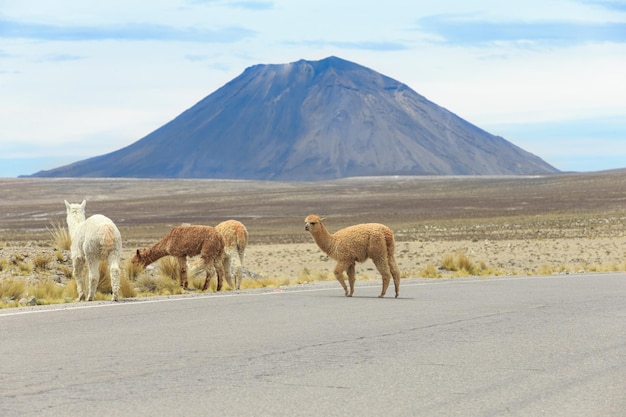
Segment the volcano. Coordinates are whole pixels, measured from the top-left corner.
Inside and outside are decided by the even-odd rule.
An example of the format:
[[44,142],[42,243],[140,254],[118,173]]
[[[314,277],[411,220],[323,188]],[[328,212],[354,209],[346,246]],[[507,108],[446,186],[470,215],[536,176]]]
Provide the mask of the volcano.
[[334,56],[317,61],[302,60],[288,64],[256,65],[245,69],[243,73],[147,136],[120,150],[31,175],[37,177],[126,177],[149,178],[199,178],[310,181],[360,176],[405,175],[511,175],[555,173],[559,171],[544,161],[501,137],[492,135],[424,97],[402,83],[363,66]]

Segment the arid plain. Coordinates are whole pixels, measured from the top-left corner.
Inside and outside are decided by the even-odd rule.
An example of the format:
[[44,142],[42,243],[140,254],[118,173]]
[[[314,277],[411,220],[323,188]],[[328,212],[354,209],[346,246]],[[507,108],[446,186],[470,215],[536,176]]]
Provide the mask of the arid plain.
[[[403,277],[421,277],[428,268],[442,276],[453,276],[452,272],[441,268],[447,257],[461,254],[490,274],[525,275],[607,270],[626,271],[626,169],[594,173],[514,177],[367,177],[321,182],[270,182],[215,180],[130,179],[0,179],[0,259],[8,259],[0,272],[2,279],[16,275],[9,262],[14,257],[27,258],[38,252],[51,252],[55,250],[49,228],[56,224],[66,225],[64,199],[74,203],[87,199],[87,215],[99,213],[111,217],[122,233],[124,249],[123,263],[127,261],[135,250],[155,243],[173,226],[185,223],[214,225],[226,219],[238,219],[247,226],[250,236],[244,267],[251,275],[269,277],[296,277],[303,274],[332,276],[333,263],[319,250],[303,227],[306,214],[315,213],[326,218],[325,225],[331,232],[356,223],[379,222],[390,226],[396,235],[396,255]],[[372,262],[357,265],[357,277],[379,279]],[[36,279],[38,272],[34,271],[27,278]]]

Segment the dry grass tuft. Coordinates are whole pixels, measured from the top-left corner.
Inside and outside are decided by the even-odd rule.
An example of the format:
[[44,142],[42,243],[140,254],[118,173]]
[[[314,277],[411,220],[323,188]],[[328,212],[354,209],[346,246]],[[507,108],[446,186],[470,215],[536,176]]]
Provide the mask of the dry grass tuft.
[[72,267],[68,265],[59,265],[57,268],[60,273],[68,279],[71,279],[72,277]]
[[122,264],[121,269],[122,275],[126,276],[132,282],[134,282],[139,275],[145,269],[140,266],[129,261]]
[[56,250],[55,253],[55,255],[57,262],[61,263],[66,262],[67,259],[64,253],[60,250]]
[[73,298],[66,296],[66,286],[57,283],[51,279],[45,279],[40,281],[38,285],[32,286],[29,290],[29,294],[32,294],[37,300],[39,304],[46,304],[67,302],[66,301]]
[[99,279],[97,289],[97,291],[106,294],[111,294],[112,292],[111,282],[109,269],[107,261],[100,261],[98,267]]
[[59,222],[55,222],[57,223],[52,223],[50,227],[46,227],[51,236],[54,244],[57,248],[65,250],[70,250],[71,246],[71,237],[68,230]]
[[10,263],[8,259],[4,258],[0,259],[0,271],[3,271],[8,269]]
[[32,262],[30,261],[16,261],[16,265],[18,269],[23,275],[27,275],[31,274],[34,270],[34,266]]
[[35,270],[39,271],[43,271],[47,270],[49,265],[52,260],[50,256],[47,254],[37,254],[33,259],[33,263]]
[[131,298],[136,297],[137,293],[133,284],[131,280],[126,276],[122,274],[121,278],[120,279],[120,294],[119,294],[121,298]]
[[241,287],[243,289],[266,288],[278,288],[278,287],[291,285],[291,278],[287,277],[267,277],[250,280],[243,280]]
[[480,268],[473,262],[469,258],[465,253],[459,253],[455,254],[449,254],[445,255],[442,261],[441,268],[447,271],[456,272],[461,274],[470,275],[480,275]]
[[19,279],[15,280],[16,279],[10,279],[0,280],[0,299],[17,300],[24,294],[26,290],[26,284],[23,280]]
[[158,274],[168,277],[175,282],[180,283],[180,269],[178,259],[172,256],[167,256],[160,259],[157,263],[157,268]]
[[428,263],[424,269],[423,269],[418,272],[418,276],[424,278],[441,278],[441,274],[438,268],[432,263]]
[[[133,278],[128,275],[129,269],[132,273],[133,268],[140,268],[135,266],[131,267],[127,266],[132,262],[127,262],[126,265],[121,267],[120,286],[120,297],[125,298],[136,297],[136,292],[133,283]],[[108,296],[112,294],[110,271],[107,262],[101,261],[99,264],[99,279],[97,291],[102,294],[104,298],[108,298]]]
[[179,284],[168,276],[160,275],[152,276],[147,273],[141,273],[136,279],[134,284],[138,295],[146,296],[151,295],[165,295],[182,294],[182,290]]
[[[481,261],[477,264],[470,259],[465,253],[460,252],[455,254],[449,254],[445,255],[442,261],[441,268],[442,270],[455,273],[452,275],[456,277],[471,276],[496,276],[506,274],[503,270],[490,267],[486,262]],[[444,275],[432,265],[428,265],[426,270],[421,273],[420,276],[431,275],[434,277],[440,277]]]
[[298,275],[298,277],[293,281],[295,284],[299,284],[317,281],[324,281],[335,280],[334,275],[330,274],[327,272],[318,271],[313,274],[309,269],[305,267],[301,271]]
[[71,279],[73,280],[68,281],[66,285],[65,286],[65,290],[66,296],[72,300],[74,300],[78,298],[78,293],[75,279]]

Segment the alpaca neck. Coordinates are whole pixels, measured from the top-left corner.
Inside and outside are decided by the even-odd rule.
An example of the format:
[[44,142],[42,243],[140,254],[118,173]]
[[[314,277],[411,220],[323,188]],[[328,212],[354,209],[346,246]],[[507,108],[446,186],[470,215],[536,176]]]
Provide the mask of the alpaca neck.
[[80,219],[73,217],[68,217],[67,219],[68,229],[70,236],[73,236],[79,225],[84,222],[84,219]]
[[319,248],[327,254],[330,255],[333,249],[333,241],[332,236],[321,222],[320,227],[317,233],[313,234],[313,238]]
[[156,261],[165,256],[169,255],[168,251],[165,248],[161,243],[162,242],[158,242],[151,247],[144,250],[141,254],[142,261],[146,266]]

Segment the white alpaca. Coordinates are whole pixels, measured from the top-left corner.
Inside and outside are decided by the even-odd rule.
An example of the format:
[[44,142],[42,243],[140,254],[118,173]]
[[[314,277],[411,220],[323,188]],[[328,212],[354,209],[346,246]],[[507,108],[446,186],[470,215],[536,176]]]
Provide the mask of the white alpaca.
[[[111,278],[112,296],[112,301],[118,301],[120,285],[120,260],[122,248],[122,241],[120,233],[115,224],[108,218],[99,214],[93,215],[85,220],[85,210],[86,202],[84,199],[81,204],[71,204],[65,201],[68,227],[71,238],[71,255],[73,267],[73,274],[77,284],[78,301],[92,301],[95,296],[99,279],[99,263],[102,259],[108,263]],[[88,293],[86,298],[83,286],[83,273],[86,263],[88,268]]]

